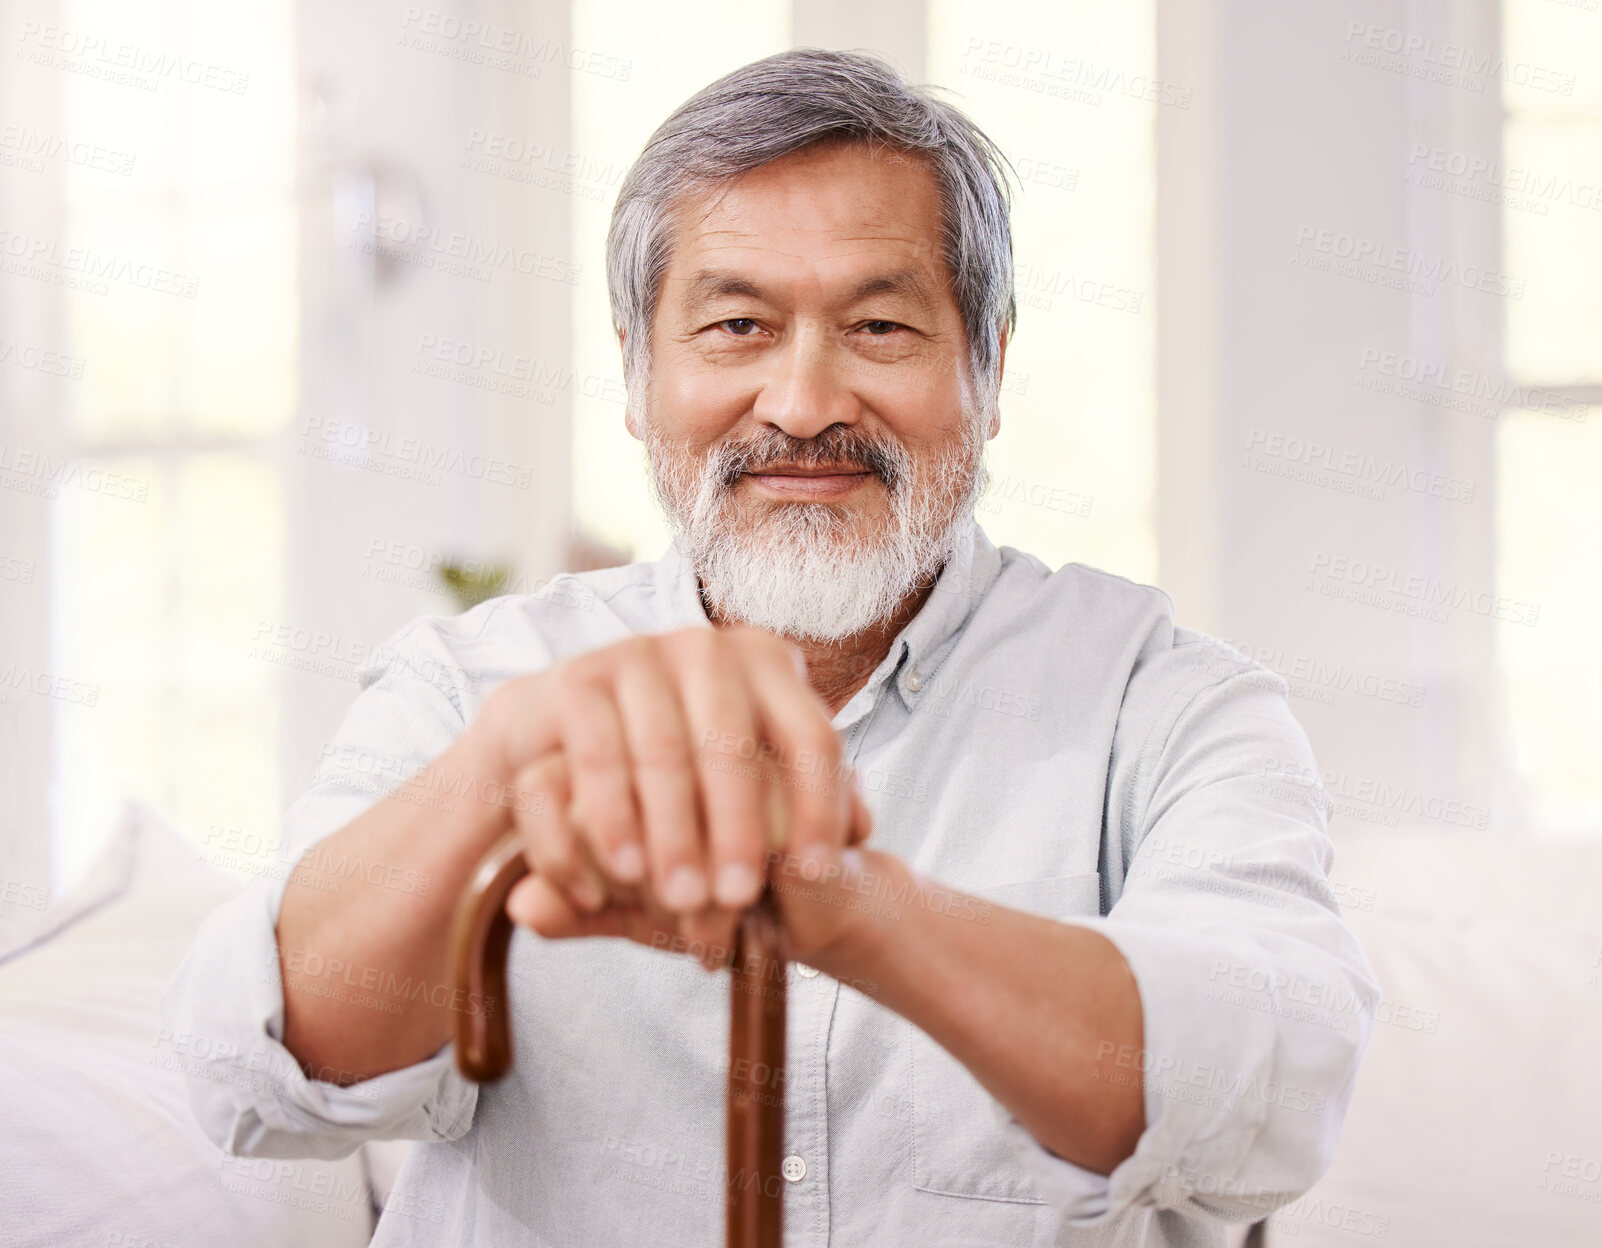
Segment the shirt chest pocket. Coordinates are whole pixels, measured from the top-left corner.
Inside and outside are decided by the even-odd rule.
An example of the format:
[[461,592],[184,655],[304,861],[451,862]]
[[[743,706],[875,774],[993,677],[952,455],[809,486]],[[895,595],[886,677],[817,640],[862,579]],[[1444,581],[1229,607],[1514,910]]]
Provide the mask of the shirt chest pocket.
[[[964,1066],[910,1022],[905,1026],[912,1106],[912,1177],[915,1188],[932,1193],[963,1198],[1038,1205],[1044,1203],[1018,1154],[1002,1129],[1005,1112]],[[1093,873],[1032,882],[984,892],[986,897],[1000,904],[1053,918],[1093,917],[1099,914],[1100,878]]]

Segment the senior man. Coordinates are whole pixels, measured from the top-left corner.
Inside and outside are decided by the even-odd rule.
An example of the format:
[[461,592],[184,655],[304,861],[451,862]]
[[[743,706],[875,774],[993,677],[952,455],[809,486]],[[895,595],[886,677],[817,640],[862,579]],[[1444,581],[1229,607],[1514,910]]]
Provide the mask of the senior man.
[[[300,861],[288,882],[262,882],[212,916],[168,996],[168,1024],[215,1058],[191,1077],[200,1121],[224,1149],[261,1156],[341,1156],[371,1138],[420,1139],[377,1232],[376,1244],[712,1245],[722,1238],[726,956],[736,916],[772,880],[791,967],[783,1175],[786,1244],[1205,1245],[1306,1191],[1328,1165],[1379,995],[1363,953],[1338,914],[1315,766],[1276,677],[1175,623],[1160,591],[992,545],[973,521],[1014,312],[1005,161],[971,121],[868,56],[803,50],[747,65],[696,94],[657,130],[622,185],[607,243],[608,279],[630,398],[627,418],[677,536],[667,556],[407,627],[371,671],[286,828]],[[520,1059],[508,1077],[484,1088],[461,1080],[448,1047],[453,1010],[487,1008],[445,989],[451,906],[484,850],[515,826],[535,871],[511,896],[510,1011]],[[786,831],[782,853],[768,854],[769,819]]]

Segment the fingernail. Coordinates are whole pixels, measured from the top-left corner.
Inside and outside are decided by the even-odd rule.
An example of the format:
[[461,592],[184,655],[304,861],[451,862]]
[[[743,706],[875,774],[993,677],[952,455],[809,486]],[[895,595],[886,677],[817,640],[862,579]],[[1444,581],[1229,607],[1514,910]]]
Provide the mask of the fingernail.
[[613,871],[621,883],[636,883],[643,879],[645,867],[643,853],[637,844],[630,842],[619,847],[612,855]]
[[662,902],[673,910],[691,910],[701,907],[706,901],[706,882],[702,872],[691,866],[681,866],[673,871],[666,881],[662,891]]
[[720,868],[716,882],[716,893],[719,904],[726,907],[736,907],[748,904],[756,898],[760,884],[759,876],[747,865],[740,863],[729,863]]

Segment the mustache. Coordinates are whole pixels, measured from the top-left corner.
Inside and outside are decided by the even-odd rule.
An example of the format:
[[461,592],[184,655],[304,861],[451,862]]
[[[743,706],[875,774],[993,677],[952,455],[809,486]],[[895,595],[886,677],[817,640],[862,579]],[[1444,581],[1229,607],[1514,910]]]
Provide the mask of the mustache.
[[809,439],[796,438],[771,427],[750,438],[719,445],[711,454],[707,472],[724,490],[732,487],[740,476],[780,463],[810,468],[839,468],[852,471],[866,470],[879,476],[891,493],[903,489],[911,475],[910,457],[898,443],[870,436],[854,426],[834,424]]

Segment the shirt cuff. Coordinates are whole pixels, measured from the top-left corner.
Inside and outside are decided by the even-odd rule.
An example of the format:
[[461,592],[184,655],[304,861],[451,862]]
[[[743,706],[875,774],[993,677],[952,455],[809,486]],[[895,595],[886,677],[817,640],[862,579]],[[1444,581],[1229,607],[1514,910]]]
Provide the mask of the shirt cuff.
[[1043,1199],[1068,1221],[1076,1224],[1097,1219],[1107,1212],[1111,1178],[1082,1168],[1051,1153],[998,1102],[992,1102],[1008,1142],[1020,1158]]
[[1094,927],[1114,943],[1134,973],[1142,1004],[1145,1042],[1140,1050],[1110,1046],[1097,1054],[1096,1078],[1142,1083],[1146,1125],[1133,1153],[1106,1176],[1093,1174],[1051,1153],[1005,1111],[1007,1134],[1046,1200],[1071,1226],[1096,1226],[1138,1205],[1180,1209],[1194,1198],[1230,1191],[1264,1123],[1273,1097],[1293,1093],[1272,1081],[1276,1034],[1272,1013],[1221,1000],[1212,989],[1215,967],[1221,962],[1256,966],[1266,955],[1249,940],[1232,935],[1198,939],[1196,934],[1105,918]]
[[275,897],[268,881],[258,881],[208,917],[163,999],[163,1026],[156,1045],[167,1048],[164,1064],[177,1064],[187,1078],[196,1115],[206,1135],[229,1155],[343,1158],[368,1139],[448,1140],[458,1138],[471,1125],[479,1088],[457,1072],[449,1044],[424,1061],[341,1087],[341,1071],[314,1071],[311,1078],[282,1043],[284,1008],[273,913]]

